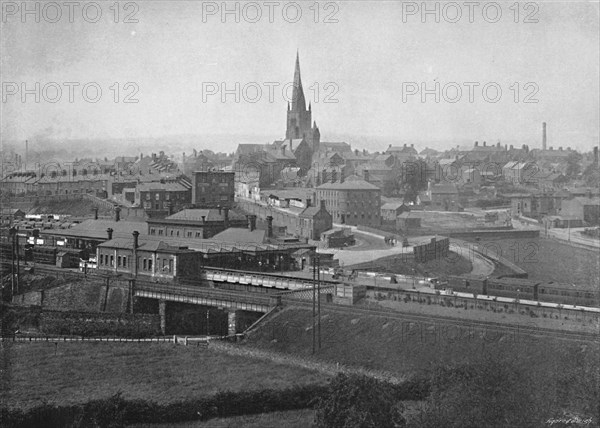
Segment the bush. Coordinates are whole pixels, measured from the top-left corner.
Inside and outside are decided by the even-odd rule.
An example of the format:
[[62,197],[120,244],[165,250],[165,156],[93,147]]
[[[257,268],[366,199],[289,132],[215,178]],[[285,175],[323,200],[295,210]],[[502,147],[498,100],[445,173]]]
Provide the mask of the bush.
[[403,409],[397,397],[397,392],[393,386],[365,376],[340,374],[332,380],[329,393],[317,403],[316,426],[320,428],[346,427],[351,428],[391,428],[405,425],[405,420],[402,414]]

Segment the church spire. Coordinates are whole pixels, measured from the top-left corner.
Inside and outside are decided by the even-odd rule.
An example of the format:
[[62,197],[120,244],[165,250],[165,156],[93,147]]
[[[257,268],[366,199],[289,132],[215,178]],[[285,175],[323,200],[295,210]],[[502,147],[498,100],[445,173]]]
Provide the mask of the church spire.
[[297,54],[295,66],[293,86],[292,103],[292,110],[297,111],[306,111],[306,106],[304,94],[301,79],[299,57],[299,53],[297,50]]

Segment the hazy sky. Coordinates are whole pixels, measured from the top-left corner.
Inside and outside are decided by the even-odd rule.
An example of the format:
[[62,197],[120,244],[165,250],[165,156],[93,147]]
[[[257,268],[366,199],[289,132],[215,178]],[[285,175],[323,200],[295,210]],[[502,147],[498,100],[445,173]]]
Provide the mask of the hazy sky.
[[[549,145],[587,149],[599,139],[599,10],[597,2],[539,2],[538,12],[521,4],[518,18],[510,2],[501,2],[502,17],[494,23],[495,10],[481,2],[469,23],[469,9],[460,1],[462,17],[458,23],[445,22],[455,18],[457,9],[439,2],[440,22],[432,15],[404,15],[402,2],[339,2],[333,23],[322,22],[335,10],[331,4],[319,2],[319,23],[315,23],[313,2],[299,2],[303,17],[294,24],[295,11],[289,2],[275,2],[273,22],[269,22],[269,6],[264,2],[238,4],[240,23],[234,15],[204,15],[203,8],[222,8],[222,2],[162,1],[133,2],[137,11],[121,2],[117,21],[110,2],[98,2],[103,17],[96,23],[86,22],[80,5],[75,10],[71,24],[67,6],[63,6],[61,19],[55,19],[57,10],[40,2],[40,22],[36,24],[34,15],[11,14],[21,3],[3,2],[1,56],[3,91],[1,128],[3,140],[156,137],[184,134],[241,134],[284,137],[286,103],[281,87],[292,80],[296,49],[300,52],[303,84],[324,141],[339,135],[384,136],[425,146],[428,141],[479,140],[541,144],[541,122],[548,122]],[[407,81],[433,88],[440,82],[440,103],[429,94],[423,103],[420,94],[402,97]],[[232,89],[240,82],[240,103],[231,93],[222,103],[221,94],[203,96],[211,82]],[[82,86],[95,81],[103,92],[96,104],[83,99]],[[40,103],[32,94],[21,100],[21,82],[31,89],[40,82]],[[270,103],[268,82],[280,83]],[[122,102],[137,86],[136,103]],[[69,88],[64,82],[75,82],[73,103],[69,102]],[[477,82],[471,103],[466,82]],[[89,6],[84,16],[93,21],[96,11]],[[258,23],[247,22],[256,17],[257,4],[263,15]],[[538,103],[525,103],[525,97],[534,92]],[[52,81],[62,88],[62,95],[55,104],[56,89]],[[130,11],[138,23],[122,22]],[[456,86],[462,87],[462,95],[456,103],[448,102],[457,97]],[[262,88],[262,96],[254,103],[256,85]],[[493,104],[498,86],[502,91],[501,100]],[[490,82],[487,99],[483,98],[482,87]],[[523,23],[530,12],[537,23]],[[119,88],[119,103],[114,101],[116,83]],[[338,103],[324,102],[328,93]],[[96,89],[89,87],[88,94],[93,99]],[[403,4],[405,9],[423,3]],[[236,2],[227,3],[233,11]],[[427,2],[432,10],[437,3]]]

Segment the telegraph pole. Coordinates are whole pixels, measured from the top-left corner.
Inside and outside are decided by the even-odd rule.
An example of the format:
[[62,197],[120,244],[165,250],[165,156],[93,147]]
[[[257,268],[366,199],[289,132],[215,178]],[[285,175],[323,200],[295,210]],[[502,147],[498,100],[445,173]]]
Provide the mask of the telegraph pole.
[[318,308],[318,349],[321,349],[321,307],[320,303],[321,297],[320,268],[320,259],[318,255],[317,256],[317,278],[318,294],[317,298],[318,298],[317,302]]
[[16,227],[15,230],[15,239],[16,257],[17,277],[16,286],[17,284],[17,293],[19,293],[20,285],[20,268],[19,247],[19,242],[18,227]]
[[316,324],[315,326],[316,318],[316,250],[313,255],[313,304],[312,319],[313,323],[312,334],[312,353],[315,354],[316,340]]

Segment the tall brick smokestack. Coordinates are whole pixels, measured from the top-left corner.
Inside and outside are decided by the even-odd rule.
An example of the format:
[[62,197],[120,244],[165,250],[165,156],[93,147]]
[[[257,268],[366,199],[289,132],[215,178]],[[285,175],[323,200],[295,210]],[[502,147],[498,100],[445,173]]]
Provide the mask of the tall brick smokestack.
[[545,150],[546,150],[547,138],[547,133],[546,129],[547,127],[546,122],[543,122],[542,125],[542,133],[543,131],[542,140],[542,149]]
[[267,234],[268,238],[273,238],[273,218],[272,216],[268,216],[266,217],[267,225]]

